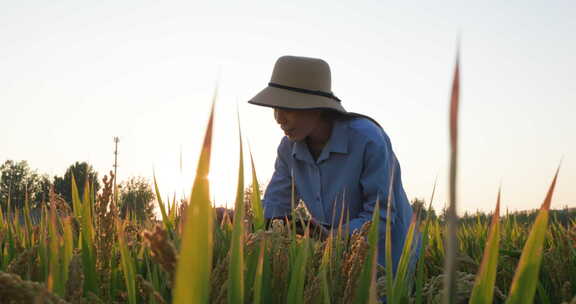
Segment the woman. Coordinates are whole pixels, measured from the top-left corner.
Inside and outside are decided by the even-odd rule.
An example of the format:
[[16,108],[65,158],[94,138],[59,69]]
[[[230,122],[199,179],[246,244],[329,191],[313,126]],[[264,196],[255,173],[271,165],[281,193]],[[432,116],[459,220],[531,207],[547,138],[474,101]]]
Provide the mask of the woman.
[[293,177],[298,198],[304,201],[314,221],[325,227],[337,227],[341,216],[350,220],[346,224],[351,234],[371,219],[377,199],[380,203],[380,212],[378,264],[385,265],[385,229],[387,205],[390,195],[393,269],[396,270],[412,215],[412,211],[402,185],[400,167],[392,149],[390,141],[383,129],[371,118],[361,115],[347,112],[331,90],[331,77],[329,65],[321,59],[285,56],[277,59],[269,85],[253,98],[248,103],[273,108],[275,119],[285,133],[278,147],[274,173],[264,195],[263,203],[267,219],[288,216],[291,211],[291,186]]

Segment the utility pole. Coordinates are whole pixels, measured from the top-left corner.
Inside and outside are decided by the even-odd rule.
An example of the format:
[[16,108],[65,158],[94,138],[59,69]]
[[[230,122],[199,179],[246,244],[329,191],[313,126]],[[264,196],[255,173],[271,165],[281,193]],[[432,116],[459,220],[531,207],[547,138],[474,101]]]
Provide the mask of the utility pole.
[[114,137],[115,148],[114,155],[114,166],[113,164],[114,170],[114,182],[113,187],[114,185],[113,197],[113,201],[115,206],[117,206],[117,182],[116,184],[117,178],[117,163],[118,149],[119,137]]

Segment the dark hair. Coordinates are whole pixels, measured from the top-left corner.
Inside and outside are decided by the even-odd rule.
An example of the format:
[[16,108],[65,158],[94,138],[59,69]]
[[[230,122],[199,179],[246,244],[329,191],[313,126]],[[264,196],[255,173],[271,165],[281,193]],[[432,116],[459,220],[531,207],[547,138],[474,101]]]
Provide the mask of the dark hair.
[[322,113],[322,117],[327,120],[329,121],[346,120],[351,118],[345,113],[344,113],[337,111],[328,109],[324,109]]
[[330,121],[336,121],[349,120],[357,118],[365,118],[370,120],[374,123],[381,128],[382,128],[380,124],[374,119],[368,116],[362,114],[350,112],[344,113],[338,111],[327,109],[322,112],[322,117],[327,120]]

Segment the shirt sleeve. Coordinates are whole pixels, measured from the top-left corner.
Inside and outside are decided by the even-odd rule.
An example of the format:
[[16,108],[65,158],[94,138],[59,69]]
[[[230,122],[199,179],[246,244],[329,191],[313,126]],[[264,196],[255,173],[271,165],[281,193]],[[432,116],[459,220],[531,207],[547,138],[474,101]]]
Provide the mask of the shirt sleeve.
[[[364,164],[360,180],[362,191],[362,202],[356,202],[362,205],[362,210],[356,218],[351,219],[348,225],[351,233],[355,230],[361,228],[364,223],[371,220],[377,200],[379,202],[380,214],[380,222],[385,224],[386,220],[389,190],[392,188],[392,194],[394,192],[390,182],[394,183],[391,169],[398,173],[397,163],[389,142],[385,136],[383,142],[375,142],[371,141],[367,143],[364,155]],[[391,197],[390,201],[391,205],[391,223],[395,222],[395,218],[394,197]],[[380,226],[381,230],[385,225]]]
[[291,175],[288,162],[290,156],[290,146],[286,141],[285,137],[280,144],[277,151],[277,157],[275,163],[275,169],[270,182],[267,186],[263,200],[264,214],[265,218],[267,219],[286,216],[290,214],[291,210],[291,204],[290,200],[291,196]]

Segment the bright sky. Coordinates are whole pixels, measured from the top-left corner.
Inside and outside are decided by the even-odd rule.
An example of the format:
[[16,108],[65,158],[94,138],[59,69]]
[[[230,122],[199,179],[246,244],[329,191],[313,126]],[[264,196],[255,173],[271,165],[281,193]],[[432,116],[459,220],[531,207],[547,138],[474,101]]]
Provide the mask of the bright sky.
[[[417,197],[428,199],[437,175],[439,184],[434,207],[442,208],[446,199],[448,174],[448,101],[458,33],[461,37],[462,65],[459,195],[460,211],[493,210],[498,188],[502,183],[504,209],[532,209],[540,205],[562,156],[563,161],[552,207],[576,206],[576,39],[576,2],[572,1],[299,1],[98,1],[18,1],[0,1],[0,159],[27,160],[31,167],[52,175],[61,175],[75,161],[89,161],[102,175],[113,167],[113,136],[119,136],[119,180],[135,175],[151,177],[154,167],[163,193],[189,194],[215,84],[220,78],[212,167],[213,195],[218,203],[233,205],[238,165],[238,134],[235,108],[239,107],[244,138],[250,141],[260,181],[266,182],[272,174],[276,148],[282,136],[270,110],[245,103],[268,83],[275,60],[286,54],[323,58],[332,66],[333,90],[348,110],[368,114],[382,123],[401,163],[403,183],[410,199]],[[180,172],[180,150],[184,167]]]

